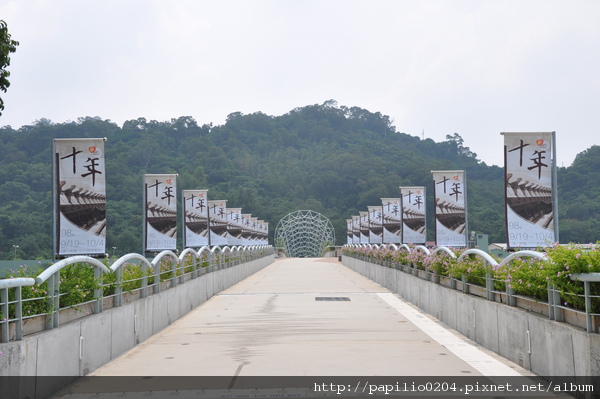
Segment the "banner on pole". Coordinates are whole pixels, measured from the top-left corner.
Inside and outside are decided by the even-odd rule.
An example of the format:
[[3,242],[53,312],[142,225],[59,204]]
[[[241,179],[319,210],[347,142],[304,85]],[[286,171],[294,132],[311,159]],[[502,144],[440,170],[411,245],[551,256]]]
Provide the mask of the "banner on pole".
[[348,244],[348,245],[353,243],[353,224],[352,219],[346,219],[347,229],[346,235],[347,239],[346,244]]
[[434,191],[434,206],[435,228],[436,245],[440,246],[457,247],[467,247],[467,240],[468,228],[466,208],[466,173],[463,169],[453,171],[432,171]]
[[262,220],[257,220],[257,240],[259,245],[264,245],[265,239],[265,228],[264,223],[266,223]]
[[251,228],[251,223],[252,215],[250,214],[242,214],[242,222],[241,220],[242,228],[242,245],[247,246],[252,245],[251,236],[252,235]]
[[54,217],[54,253],[58,256],[81,255],[104,255],[106,251],[106,196],[104,146],[104,138],[93,138],[91,139],[53,139],[54,162],[53,169],[55,207],[53,211]]
[[145,209],[144,218],[145,237],[144,242],[144,251],[176,250],[177,232],[177,199],[176,180],[177,174],[146,174],[144,177],[144,185],[145,189],[144,196]]
[[360,235],[360,244],[369,244],[369,232],[368,211],[359,211],[360,217],[360,223],[359,227]]
[[224,246],[228,245],[227,234],[227,215],[226,200],[213,200],[208,202],[210,237],[211,246]]
[[540,133],[502,133],[504,137],[505,172],[505,200],[507,243],[509,248],[533,248],[551,245],[558,240],[558,226],[556,205],[556,187],[555,132],[542,132]]
[[251,217],[250,222],[251,239],[252,245],[259,245],[258,224],[258,218],[256,217]]
[[182,190],[183,202],[183,220],[184,227],[183,244],[184,248],[191,247],[198,248],[204,246],[209,245],[209,230],[208,221],[207,190]]
[[417,187],[400,187],[402,208],[402,243],[422,244],[426,244],[426,219],[425,186],[419,186]]
[[352,223],[353,239],[352,243],[355,244],[360,244],[360,216],[352,216]]
[[383,244],[395,244],[402,243],[402,223],[401,200],[400,198],[382,198],[383,236]]
[[264,245],[268,245],[269,243],[269,222],[263,222],[263,240],[262,244]]
[[242,245],[242,213],[241,215],[242,208],[227,208],[227,238],[229,246],[233,246]]
[[368,206],[368,210],[369,214],[368,218],[369,220],[369,243],[374,244],[380,244],[384,241],[382,240],[383,236],[382,210],[382,206]]

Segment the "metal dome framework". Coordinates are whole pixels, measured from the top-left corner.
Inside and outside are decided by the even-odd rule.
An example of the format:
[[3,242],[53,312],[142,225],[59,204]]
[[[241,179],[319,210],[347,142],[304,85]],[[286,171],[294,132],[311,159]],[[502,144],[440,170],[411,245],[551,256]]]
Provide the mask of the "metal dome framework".
[[335,241],[335,231],[330,221],[320,213],[309,210],[300,210],[288,214],[280,220],[276,228],[274,235],[276,246],[284,248],[289,257],[321,257],[327,250],[329,246],[334,245]]

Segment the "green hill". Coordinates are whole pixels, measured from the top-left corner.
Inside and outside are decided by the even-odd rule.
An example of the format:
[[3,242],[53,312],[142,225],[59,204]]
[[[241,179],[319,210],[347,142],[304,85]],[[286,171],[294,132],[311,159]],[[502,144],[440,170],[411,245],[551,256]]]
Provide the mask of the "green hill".
[[[380,198],[399,196],[399,185],[426,185],[428,192],[427,204],[429,215],[433,215],[432,184],[431,170],[462,169],[467,170],[469,222],[471,230],[489,234],[492,242],[505,242],[504,214],[503,169],[480,162],[457,133],[448,134],[446,141],[425,140],[396,131],[388,116],[356,107],[338,106],[335,101],[297,108],[281,116],[233,113],[229,115],[225,124],[199,126],[193,118],[184,116],[167,122],[149,121],[143,118],[126,121],[121,127],[107,120],[85,117],[73,122],[55,124],[45,119],[16,130],[5,125],[0,131],[0,258],[12,259],[15,245],[19,246],[17,256],[21,258],[51,258],[51,138],[106,137],[107,189],[107,248],[117,247],[117,253],[141,252],[142,212],[142,176],[146,173],[178,173],[178,189],[209,189],[209,199],[226,199],[230,207],[241,207],[244,211],[270,223],[271,237],[280,218],[293,211],[307,209],[321,213],[330,219],[335,228],[338,244],[344,244],[347,218],[380,203]],[[579,155],[571,167],[559,169],[559,206],[561,242],[594,242],[600,239],[600,147],[594,146]],[[430,216],[428,230],[433,240],[433,220]]]

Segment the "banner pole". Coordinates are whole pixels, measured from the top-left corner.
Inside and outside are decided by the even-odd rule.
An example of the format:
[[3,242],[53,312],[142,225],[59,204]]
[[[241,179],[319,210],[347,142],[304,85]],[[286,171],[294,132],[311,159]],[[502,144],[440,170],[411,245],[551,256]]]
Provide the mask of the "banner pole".
[[551,134],[552,140],[552,184],[553,188],[552,191],[553,213],[554,235],[554,241],[559,243],[559,231],[558,208],[558,196],[557,173],[557,160],[556,155],[557,151],[556,146],[556,132],[552,130]]

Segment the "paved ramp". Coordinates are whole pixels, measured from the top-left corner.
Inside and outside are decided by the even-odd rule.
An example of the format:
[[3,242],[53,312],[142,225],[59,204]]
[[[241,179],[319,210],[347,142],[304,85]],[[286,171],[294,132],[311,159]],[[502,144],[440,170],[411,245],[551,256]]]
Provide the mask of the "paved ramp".
[[[225,376],[232,378],[251,376],[514,376],[531,374],[518,366],[470,343],[466,338],[444,328],[441,323],[422,313],[386,289],[345,267],[334,258],[312,259],[280,259],[261,271],[214,297],[158,334],[94,372],[93,376]],[[76,383],[69,392],[93,392],[94,388]]]

